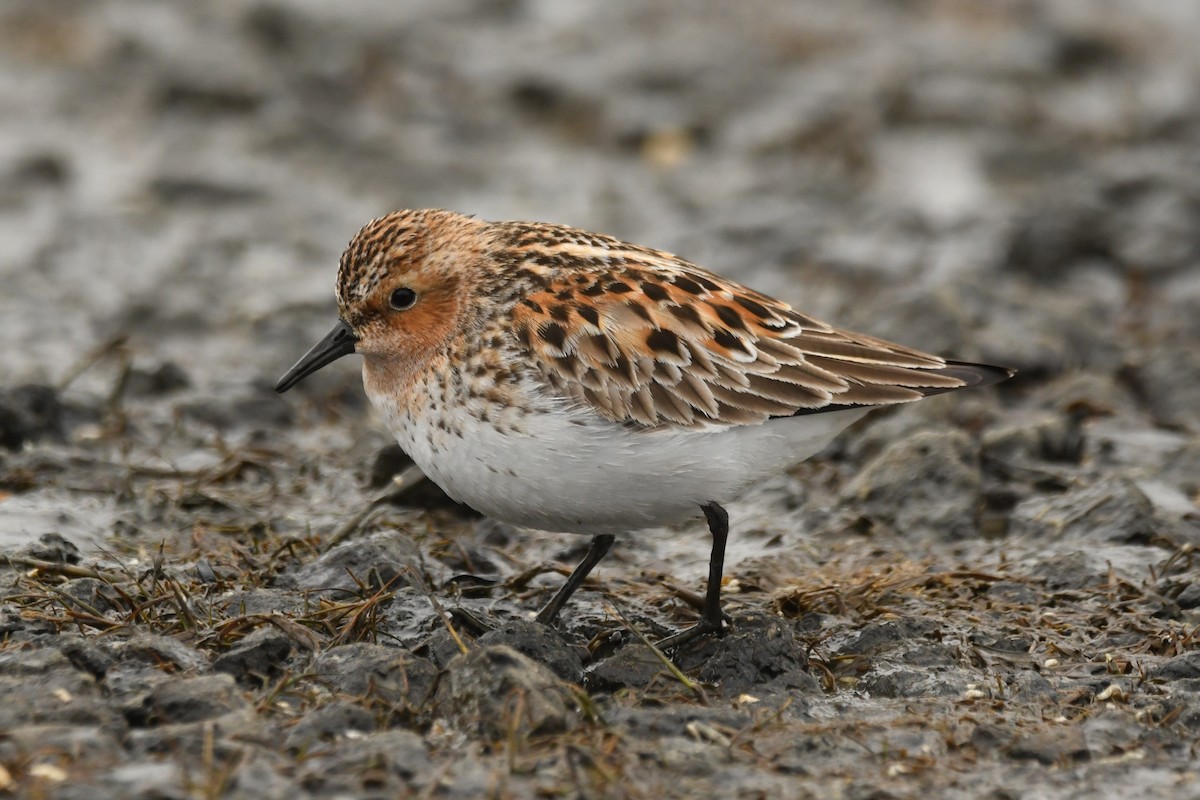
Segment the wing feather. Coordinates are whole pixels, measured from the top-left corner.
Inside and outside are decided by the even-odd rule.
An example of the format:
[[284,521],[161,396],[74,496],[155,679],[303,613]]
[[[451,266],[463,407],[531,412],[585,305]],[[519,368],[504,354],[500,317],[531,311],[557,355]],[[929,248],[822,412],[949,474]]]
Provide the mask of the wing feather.
[[512,260],[531,272],[540,267],[541,284],[513,308],[515,338],[553,388],[612,421],[641,426],[720,427],[761,423],[771,418],[845,408],[910,402],[929,394],[1004,380],[1010,370],[955,362],[862,334],[841,330],[795,311],[789,305],[734,283],[672,255],[565,228],[542,226],[543,237],[521,239],[521,256]]

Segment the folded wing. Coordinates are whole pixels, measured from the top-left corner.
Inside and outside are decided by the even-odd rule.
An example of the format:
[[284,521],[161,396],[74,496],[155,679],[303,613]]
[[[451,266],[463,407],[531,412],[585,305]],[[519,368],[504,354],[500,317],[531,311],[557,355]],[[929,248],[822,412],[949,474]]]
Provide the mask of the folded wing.
[[774,417],[909,402],[931,394],[1002,381],[1013,373],[1008,369],[951,361],[866,335],[841,330],[797,312],[788,305],[727,280],[673,256],[598,236],[539,257],[592,268],[553,271],[544,287],[518,303],[514,311],[515,332],[551,386],[610,420],[642,426],[718,427],[757,424]]

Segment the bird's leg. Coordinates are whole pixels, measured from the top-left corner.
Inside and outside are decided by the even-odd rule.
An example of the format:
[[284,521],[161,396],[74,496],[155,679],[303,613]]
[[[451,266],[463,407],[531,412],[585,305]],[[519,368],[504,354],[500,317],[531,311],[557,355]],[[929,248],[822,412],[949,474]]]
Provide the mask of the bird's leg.
[[601,534],[593,537],[583,560],[569,576],[564,584],[547,605],[537,614],[536,621],[544,625],[553,625],[566,602],[584,581],[591,571],[605,556],[616,538],[611,534]]
[[699,623],[688,629],[668,637],[657,643],[660,648],[674,647],[683,644],[709,632],[722,633],[726,616],[721,609],[720,596],[724,559],[729,527],[728,515],[724,508],[715,502],[711,501],[701,507],[708,523],[712,541],[707,589]]

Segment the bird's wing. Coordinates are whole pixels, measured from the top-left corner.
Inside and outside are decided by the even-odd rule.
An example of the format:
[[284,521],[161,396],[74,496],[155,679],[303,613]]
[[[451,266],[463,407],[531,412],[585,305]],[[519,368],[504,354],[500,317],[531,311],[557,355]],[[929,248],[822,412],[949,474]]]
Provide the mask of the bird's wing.
[[630,245],[623,257],[606,242],[590,261],[582,256],[583,242],[573,248],[566,263],[593,264],[593,269],[555,269],[539,289],[517,303],[513,312],[514,332],[552,388],[612,421],[649,427],[670,426],[702,428],[757,424],[772,418],[851,407],[880,406],[916,400],[929,394],[1004,380],[1010,370],[955,362],[876,338],[836,328],[795,311],[789,305],[739,285],[671,255]]

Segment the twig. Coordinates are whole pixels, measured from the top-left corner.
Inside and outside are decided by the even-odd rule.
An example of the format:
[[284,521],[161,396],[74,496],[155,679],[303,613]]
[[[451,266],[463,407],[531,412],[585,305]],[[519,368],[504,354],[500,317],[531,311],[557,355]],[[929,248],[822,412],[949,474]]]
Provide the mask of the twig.
[[67,388],[78,377],[97,363],[124,346],[128,339],[128,334],[123,333],[117,335],[102,343],[88,352],[70,368],[55,388],[61,392]]
[[431,591],[419,584],[415,577],[410,576],[409,584],[424,594],[431,604],[462,654],[465,655],[470,651],[454,627],[450,616]]
[[106,574],[91,568],[15,555],[5,555],[1,557],[9,566],[30,568],[74,578],[90,577],[108,583],[115,580],[117,576]]
[[613,600],[609,599],[607,605],[629,631],[643,643],[664,665],[675,679],[695,694],[700,701],[705,705],[709,704],[708,698],[702,688],[683,673],[666,655],[626,618]]

